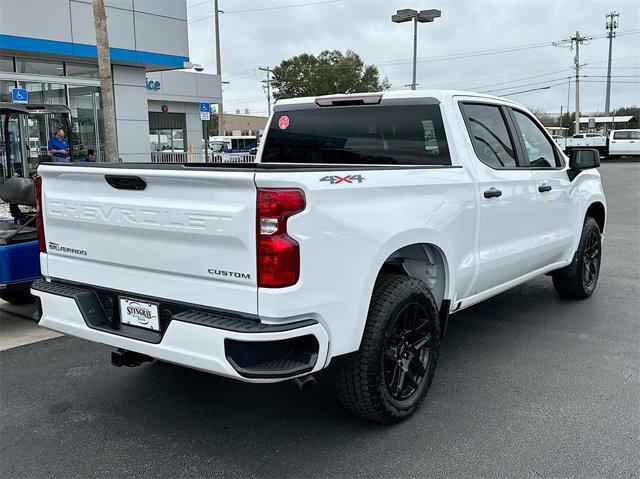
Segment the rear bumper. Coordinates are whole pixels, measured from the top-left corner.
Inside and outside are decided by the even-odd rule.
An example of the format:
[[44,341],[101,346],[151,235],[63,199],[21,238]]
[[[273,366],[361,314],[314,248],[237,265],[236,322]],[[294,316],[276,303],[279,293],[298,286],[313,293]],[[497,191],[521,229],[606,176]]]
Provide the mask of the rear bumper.
[[[274,382],[318,371],[324,367],[328,352],[328,336],[324,328],[314,320],[296,321],[289,324],[268,325],[246,319],[190,309],[174,314],[165,324],[155,341],[149,331],[137,327],[120,325],[100,319],[100,313],[104,315],[103,296],[94,292],[90,287],[78,287],[42,281],[34,283],[31,293],[39,298],[40,320],[38,325],[69,335],[143,354],[165,361],[240,380],[252,382]],[[99,309],[97,317],[92,316]]]

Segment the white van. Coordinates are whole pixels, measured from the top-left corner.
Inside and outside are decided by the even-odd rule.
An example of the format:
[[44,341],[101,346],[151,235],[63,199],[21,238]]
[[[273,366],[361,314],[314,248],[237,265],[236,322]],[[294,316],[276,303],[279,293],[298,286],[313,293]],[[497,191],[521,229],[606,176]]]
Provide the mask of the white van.
[[640,155],[640,129],[627,129],[625,130],[614,130],[610,132],[609,139],[609,149],[608,154],[609,158],[613,158],[625,156]]

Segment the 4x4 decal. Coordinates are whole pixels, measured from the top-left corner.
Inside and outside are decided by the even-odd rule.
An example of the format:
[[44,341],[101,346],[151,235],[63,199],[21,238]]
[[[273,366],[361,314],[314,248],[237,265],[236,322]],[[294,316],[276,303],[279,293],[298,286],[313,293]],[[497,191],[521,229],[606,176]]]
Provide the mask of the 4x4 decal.
[[326,176],[320,179],[320,181],[326,181],[331,184],[348,183],[350,184],[355,183],[361,183],[366,179],[359,174],[357,175],[350,175],[352,174],[344,176],[338,176],[334,175],[330,176]]

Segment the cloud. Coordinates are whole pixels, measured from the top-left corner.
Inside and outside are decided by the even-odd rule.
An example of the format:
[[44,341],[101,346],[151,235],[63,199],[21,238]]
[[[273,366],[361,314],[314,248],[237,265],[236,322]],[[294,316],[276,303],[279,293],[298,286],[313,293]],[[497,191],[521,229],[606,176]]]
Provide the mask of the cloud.
[[[497,90],[496,95],[564,83],[554,88],[509,96],[520,103],[554,112],[567,105],[568,76],[572,75],[573,52],[565,48],[546,46],[507,52],[446,59],[434,57],[553,42],[570,36],[579,30],[581,34],[597,37],[604,36],[605,14],[611,10],[612,3],[580,0],[530,1],[508,0],[438,0],[437,5],[443,16],[432,23],[418,25],[418,88],[473,89],[477,91]],[[245,110],[266,115],[267,104],[261,81],[266,77],[257,67],[273,67],[288,57],[306,52],[317,53],[327,49],[354,50],[369,64],[377,64],[396,90],[411,82],[412,24],[393,24],[389,17],[399,8],[434,8],[433,1],[350,0],[291,8],[249,12],[233,11],[305,3],[313,0],[220,0],[220,9],[229,11],[220,17],[223,79],[232,81],[224,88],[225,111]],[[613,52],[612,108],[640,103],[640,33],[624,34],[624,32],[640,32],[640,3],[636,0],[617,0],[614,7],[620,14],[618,30],[621,34],[614,41]],[[589,44],[580,46],[581,62],[589,64],[580,72],[590,76],[581,79],[581,111],[603,111],[608,41],[604,38],[594,38]],[[191,61],[203,64],[208,72],[215,73],[215,36],[212,18],[204,18],[213,14],[213,1],[188,0],[190,53]],[[574,110],[573,83],[569,109]]]

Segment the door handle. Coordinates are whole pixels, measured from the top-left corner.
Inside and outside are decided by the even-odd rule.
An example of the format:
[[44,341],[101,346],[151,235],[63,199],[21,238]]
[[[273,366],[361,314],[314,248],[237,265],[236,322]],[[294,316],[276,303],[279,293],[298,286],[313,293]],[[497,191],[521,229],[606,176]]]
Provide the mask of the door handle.
[[147,185],[145,181],[141,178],[137,176],[125,176],[109,175],[105,175],[105,179],[108,184],[114,188],[118,189],[137,190],[144,190]]
[[538,187],[538,191],[542,193],[543,192],[547,192],[552,190],[552,188],[550,185],[546,184],[543,184]]
[[493,187],[488,190],[484,191],[484,197],[487,198],[498,197],[502,195],[502,192],[499,190]]

